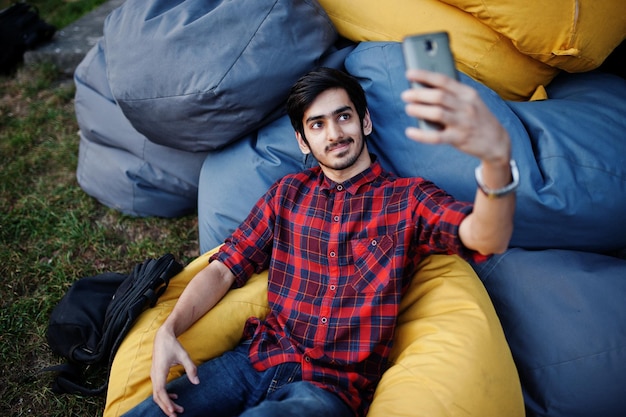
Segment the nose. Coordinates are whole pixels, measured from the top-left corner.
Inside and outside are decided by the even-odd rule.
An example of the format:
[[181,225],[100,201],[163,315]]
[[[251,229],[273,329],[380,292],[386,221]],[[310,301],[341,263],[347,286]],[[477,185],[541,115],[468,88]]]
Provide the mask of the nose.
[[343,131],[341,127],[338,122],[328,123],[327,134],[327,136],[328,140],[332,141],[336,141],[342,139],[344,136]]

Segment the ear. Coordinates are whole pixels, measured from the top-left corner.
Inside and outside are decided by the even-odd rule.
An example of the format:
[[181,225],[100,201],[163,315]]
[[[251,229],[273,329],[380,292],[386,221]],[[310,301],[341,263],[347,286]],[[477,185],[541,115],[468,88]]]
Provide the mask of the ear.
[[373,130],[373,126],[370,115],[369,110],[366,110],[363,121],[363,131],[366,136],[371,134]]
[[302,153],[306,155],[311,153],[310,149],[307,143],[300,133],[295,131],[295,135],[298,142],[299,147]]

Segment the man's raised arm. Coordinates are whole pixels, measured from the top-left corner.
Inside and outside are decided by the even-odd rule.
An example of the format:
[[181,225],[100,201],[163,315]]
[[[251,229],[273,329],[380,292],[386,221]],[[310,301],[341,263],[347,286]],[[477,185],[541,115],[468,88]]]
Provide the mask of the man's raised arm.
[[402,98],[406,103],[406,111],[408,115],[438,123],[444,127],[440,130],[424,130],[413,127],[406,128],[406,136],[421,143],[450,145],[481,160],[481,165],[476,169],[477,189],[473,212],[460,224],[459,235],[465,246],[484,254],[501,253],[507,249],[513,230],[513,216],[515,208],[515,190],[518,180],[517,168],[511,158],[511,146],[509,134],[483,102],[476,90],[447,76],[427,71],[410,70],[406,73],[408,80],[427,85],[433,88],[411,88],[402,93]]

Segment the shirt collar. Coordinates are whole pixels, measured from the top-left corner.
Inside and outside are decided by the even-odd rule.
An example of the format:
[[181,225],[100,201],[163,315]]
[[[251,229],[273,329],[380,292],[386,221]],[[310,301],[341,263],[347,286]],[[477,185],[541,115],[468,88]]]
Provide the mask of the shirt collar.
[[331,192],[331,190],[341,191],[345,191],[353,195],[356,194],[361,186],[371,183],[379,177],[383,173],[382,168],[375,155],[370,154],[372,161],[371,165],[366,169],[352,178],[341,183],[337,183],[328,178],[321,170],[320,181],[320,190],[327,192]]

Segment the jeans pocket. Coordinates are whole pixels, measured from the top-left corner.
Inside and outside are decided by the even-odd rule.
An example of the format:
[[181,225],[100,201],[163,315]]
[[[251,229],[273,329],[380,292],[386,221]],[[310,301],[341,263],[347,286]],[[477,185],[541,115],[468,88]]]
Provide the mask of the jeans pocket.
[[274,367],[274,375],[270,384],[267,391],[267,396],[274,392],[286,385],[301,380],[302,376],[301,365],[295,362],[287,362]]

